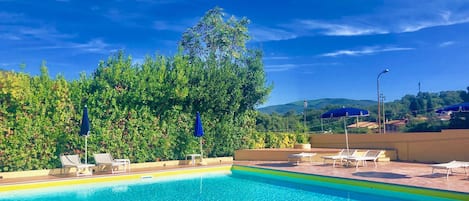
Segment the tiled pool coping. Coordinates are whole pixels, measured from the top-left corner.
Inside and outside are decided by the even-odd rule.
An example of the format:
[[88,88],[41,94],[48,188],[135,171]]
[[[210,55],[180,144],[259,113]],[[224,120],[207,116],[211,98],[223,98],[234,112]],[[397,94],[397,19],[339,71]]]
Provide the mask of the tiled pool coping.
[[207,167],[189,168],[184,168],[168,170],[163,170],[152,172],[136,173],[132,174],[112,175],[104,175],[98,176],[61,179],[43,181],[33,182],[27,182],[15,183],[0,185],[0,192],[4,192],[8,191],[34,189],[48,187],[52,187],[68,185],[74,185],[94,183],[107,182],[129,180],[136,180],[148,178],[155,178],[160,177],[187,174],[201,173],[210,172],[230,172],[232,165],[222,165],[220,166]]
[[180,174],[201,172],[206,171],[214,171],[221,168],[224,171],[230,171],[232,163],[236,166],[255,167],[266,169],[279,170],[303,174],[334,177],[348,179],[363,181],[369,181],[388,184],[394,184],[407,186],[411,186],[424,189],[429,188],[443,191],[456,192],[469,196],[469,177],[458,171],[447,180],[445,174],[440,173],[432,174],[431,169],[428,164],[397,162],[384,162],[379,164],[377,169],[373,166],[361,167],[357,170],[354,168],[337,167],[333,168],[331,164],[324,164],[321,162],[307,163],[303,163],[299,165],[294,165],[285,161],[234,161],[230,163],[223,163],[219,165],[197,166],[182,165],[166,167],[158,167],[136,168],[129,173],[114,174],[102,173],[91,176],[82,177],[78,177],[63,175],[59,176],[55,175],[43,176],[39,177],[35,176],[13,179],[0,179],[0,192],[10,190],[24,189],[41,187],[47,184],[47,186],[56,185],[70,185],[84,183],[103,182],[108,181],[132,179],[139,179],[146,176],[154,177],[175,174],[179,172]]
[[296,179],[308,181],[317,181],[329,183],[358,186],[368,188],[393,191],[444,198],[460,200],[469,200],[469,194],[464,192],[460,192],[437,189],[433,189],[382,182],[358,180],[358,179],[331,176],[319,175],[312,173],[297,172],[288,170],[279,170],[268,168],[257,167],[246,165],[235,165],[226,165],[190,167],[164,170],[141,172],[137,172],[130,174],[121,174],[113,175],[109,174],[103,175],[98,175],[90,177],[71,177],[31,182],[8,183],[0,185],[0,192],[3,192],[15,190],[22,190],[69,185],[74,185],[94,183],[130,180],[136,180],[148,178],[155,178],[167,176],[212,172],[228,172],[240,170],[244,171],[277,176],[289,179]]
[[465,175],[463,169],[458,169],[446,179],[446,171],[437,171],[432,174],[432,168],[428,165],[430,164],[402,162],[379,162],[377,167],[375,168],[373,164],[365,167],[361,166],[357,169],[338,165],[332,168],[332,163],[314,162],[312,164],[308,163],[302,163],[298,165],[293,164],[286,161],[234,161],[234,164],[246,166],[256,167],[294,172],[344,178],[370,181],[420,187],[443,190],[460,192],[469,194],[469,175]]
[[233,165],[232,170],[238,170],[250,172],[267,175],[272,175],[291,180],[300,180],[307,181],[322,182],[332,184],[348,185],[358,187],[362,187],[372,189],[376,189],[404,193],[442,198],[458,200],[469,200],[469,194],[461,192],[457,192],[444,190],[432,189],[394,184],[378,182],[367,181],[354,179],[334,177],[328,176],[309,174],[304,173],[292,172],[281,170],[276,170],[264,168],[238,165]]

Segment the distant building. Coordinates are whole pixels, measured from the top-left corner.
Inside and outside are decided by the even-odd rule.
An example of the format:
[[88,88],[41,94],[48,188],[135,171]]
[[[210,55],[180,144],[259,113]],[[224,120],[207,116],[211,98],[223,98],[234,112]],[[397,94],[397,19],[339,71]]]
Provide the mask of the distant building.
[[400,120],[394,120],[388,121],[384,124],[386,124],[386,132],[398,132],[404,127],[405,127],[408,121],[407,119],[402,119]]
[[374,129],[378,128],[378,126],[376,122],[356,122],[358,123],[354,123],[347,126],[347,128],[363,128]]
[[450,111],[446,112],[443,112],[439,114],[438,115],[437,117],[442,121],[448,121],[452,118],[451,117],[452,112]]

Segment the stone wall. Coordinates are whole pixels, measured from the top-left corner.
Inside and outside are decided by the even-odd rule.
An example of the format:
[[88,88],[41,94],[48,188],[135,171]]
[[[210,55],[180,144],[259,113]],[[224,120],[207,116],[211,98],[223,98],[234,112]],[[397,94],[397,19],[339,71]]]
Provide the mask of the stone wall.
[[[349,134],[349,142],[350,148],[359,149],[374,149],[395,150],[396,154],[396,160],[403,161],[426,162],[430,163],[439,162],[447,162],[453,160],[469,161],[469,129],[453,129],[451,130],[444,130],[441,132],[404,133],[374,134]],[[311,136],[311,144],[313,148],[345,148],[345,138],[344,134],[317,134]]]

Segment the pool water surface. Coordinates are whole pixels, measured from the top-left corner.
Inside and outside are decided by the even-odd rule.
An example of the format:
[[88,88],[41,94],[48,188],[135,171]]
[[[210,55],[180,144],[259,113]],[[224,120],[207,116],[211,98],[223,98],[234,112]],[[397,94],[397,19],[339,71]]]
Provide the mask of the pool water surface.
[[0,194],[0,201],[20,201],[24,200],[43,201],[55,200],[60,201],[106,200],[115,201],[137,201],[168,200],[208,201],[243,200],[264,200],[268,201],[283,200],[328,200],[333,201],[350,200],[449,200],[425,196],[374,189],[350,186],[346,188],[335,186],[331,188],[326,185],[317,185],[285,180],[285,179],[249,172],[236,170],[229,173],[203,173],[165,177],[151,178],[151,177],[128,181],[106,182],[91,184],[87,184],[48,188],[40,188],[28,190],[4,192]]

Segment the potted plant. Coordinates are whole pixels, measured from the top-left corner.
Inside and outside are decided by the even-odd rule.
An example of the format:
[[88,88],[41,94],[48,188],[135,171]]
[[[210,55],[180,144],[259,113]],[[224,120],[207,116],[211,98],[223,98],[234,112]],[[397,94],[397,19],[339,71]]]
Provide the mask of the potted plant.
[[298,134],[296,137],[296,144],[294,146],[295,149],[311,149],[311,145],[309,139],[309,135],[307,134]]

